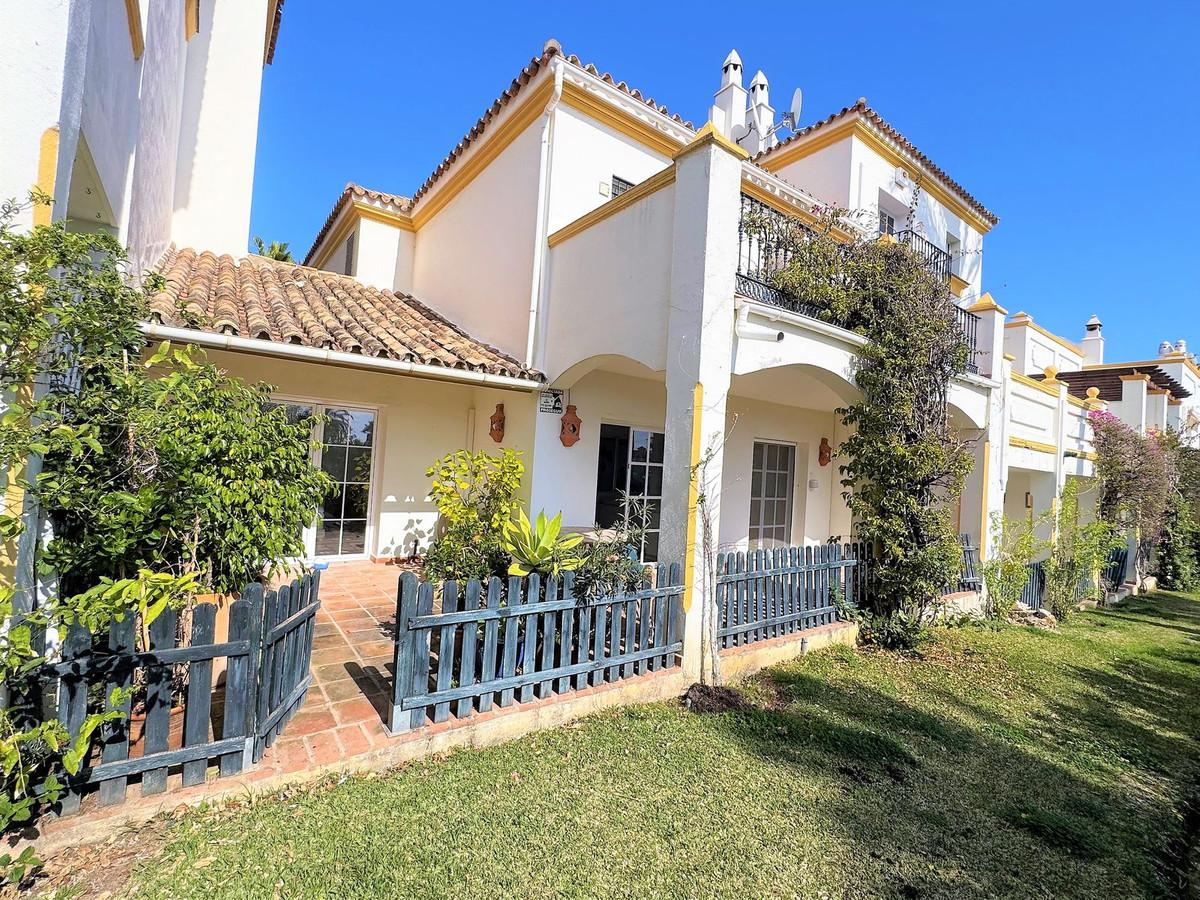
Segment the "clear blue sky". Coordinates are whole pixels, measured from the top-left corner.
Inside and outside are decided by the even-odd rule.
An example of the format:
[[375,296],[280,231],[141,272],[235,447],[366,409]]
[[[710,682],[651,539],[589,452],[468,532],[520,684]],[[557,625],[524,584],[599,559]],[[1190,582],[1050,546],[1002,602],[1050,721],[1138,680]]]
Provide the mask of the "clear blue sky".
[[289,242],[301,258],[347,180],[406,196],[412,193],[549,37],[695,123],[704,122],[726,52],[738,48],[750,76],[761,67],[769,78],[775,107],[785,107],[795,86],[803,88],[805,125],[862,97],[1002,219],[985,240],[984,283],[1003,307],[1028,310],[1042,325],[1077,341],[1092,312],[1104,320],[1109,361],[1151,357],[1161,340],[1185,338],[1200,351],[1200,2],[1191,2],[918,4],[733,2],[718,5],[626,4],[421,3],[288,0],[274,64],[265,69],[251,234]]

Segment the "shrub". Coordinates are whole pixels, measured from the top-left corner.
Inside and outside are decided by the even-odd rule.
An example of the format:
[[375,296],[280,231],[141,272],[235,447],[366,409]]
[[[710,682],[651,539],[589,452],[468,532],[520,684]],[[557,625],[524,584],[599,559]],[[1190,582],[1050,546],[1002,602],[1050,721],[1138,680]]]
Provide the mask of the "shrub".
[[1035,533],[1036,524],[1028,519],[1010,519],[997,512],[993,517],[995,541],[983,566],[983,575],[987,590],[987,617],[993,619],[1003,619],[1012,611],[1020,600],[1029,577],[1028,566],[1043,548],[1044,542],[1038,540]]
[[1197,547],[1200,542],[1200,531],[1191,504],[1180,495],[1176,495],[1168,508],[1157,553],[1157,575],[1160,587],[1180,591],[1193,591],[1200,587],[1200,563],[1197,559]]
[[1078,483],[1069,478],[1063,491],[1052,540],[1050,556],[1044,563],[1045,585],[1044,603],[1059,620],[1067,618],[1087,592],[1095,587],[1096,579],[1112,550],[1124,543],[1119,530],[1113,523],[1099,518],[1085,524],[1081,522],[1078,498]]
[[583,536],[578,534],[561,535],[561,512],[551,519],[546,518],[544,511],[538,513],[535,525],[531,523],[522,509],[517,520],[506,523],[504,535],[504,547],[514,559],[508,570],[509,575],[526,576],[535,572],[549,577],[558,578],[565,572],[577,569],[582,562],[581,558],[572,552],[583,541]]
[[432,580],[485,579],[493,575],[505,575],[511,556],[504,546],[504,530],[517,508],[516,500],[525,468],[517,451],[505,449],[499,455],[461,450],[448,454],[437,461],[425,472],[432,480],[429,496],[438,509],[440,533],[425,557],[425,573]]

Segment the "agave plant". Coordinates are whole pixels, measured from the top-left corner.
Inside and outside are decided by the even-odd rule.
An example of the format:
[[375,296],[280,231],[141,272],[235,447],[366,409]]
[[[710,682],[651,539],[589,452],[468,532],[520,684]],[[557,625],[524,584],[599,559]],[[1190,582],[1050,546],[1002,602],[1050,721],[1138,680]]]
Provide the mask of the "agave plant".
[[534,572],[551,577],[559,577],[563,572],[575,570],[583,563],[582,558],[570,552],[583,541],[583,536],[578,534],[560,535],[562,520],[561,513],[548,520],[543,510],[539,513],[533,524],[522,509],[517,520],[508,522],[505,527],[504,540],[505,549],[512,555],[513,561],[509,568],[509,575],[526,576]]

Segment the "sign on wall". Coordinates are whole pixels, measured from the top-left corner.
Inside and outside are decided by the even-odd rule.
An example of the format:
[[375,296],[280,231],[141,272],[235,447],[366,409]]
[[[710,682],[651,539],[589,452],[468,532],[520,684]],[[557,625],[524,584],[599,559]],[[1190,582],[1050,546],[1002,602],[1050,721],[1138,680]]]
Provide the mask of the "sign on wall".
[[557,415],[563,415],[565,408],[565,391],[561,389],[547,389],[540,392],[539,397],[538,409],[540,413],[547,413]]

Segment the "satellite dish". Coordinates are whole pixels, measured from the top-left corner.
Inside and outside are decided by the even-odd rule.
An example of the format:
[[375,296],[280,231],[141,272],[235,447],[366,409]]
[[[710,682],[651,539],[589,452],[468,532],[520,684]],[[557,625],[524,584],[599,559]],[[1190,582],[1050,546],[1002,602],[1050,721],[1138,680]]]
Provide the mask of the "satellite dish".
[[802,91],[798,87],[793,94],[789,110],[784,116],[783,121],[791,131],[796,131],[800,117],[802,105]]

